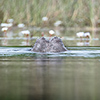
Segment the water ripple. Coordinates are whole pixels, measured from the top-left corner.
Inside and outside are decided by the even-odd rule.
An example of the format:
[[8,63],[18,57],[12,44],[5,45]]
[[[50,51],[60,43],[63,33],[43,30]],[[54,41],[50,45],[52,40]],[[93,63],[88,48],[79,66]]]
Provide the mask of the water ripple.
[[47,57],[80,57],[91,58],[100,57],[100,48],[99,47],[97,48],[98,47],[94,48],[89,47],[91,48],[87,47],[86,49],[86,47],[82,49],[82,47],[75,47],[73,50],[73,47],[69,50],[65,52],[57,53],[40,53],[32,52],[30,47],[18,47],[20,48],[16,47],[0,47],[0,57],[5,56],[5,57],[9,56],[7,57],[12,56],[25,56],[23,57],[27,56],[31,57],[29,56],[38,57],[42,56]]

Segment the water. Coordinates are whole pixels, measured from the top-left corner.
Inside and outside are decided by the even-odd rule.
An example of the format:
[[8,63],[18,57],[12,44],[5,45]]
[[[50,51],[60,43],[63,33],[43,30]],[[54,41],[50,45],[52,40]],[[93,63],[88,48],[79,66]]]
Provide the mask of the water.
[[68,47],[69,50],[66,52],[58,54],[59,53],[49,54],[45,54],[37,53],[30,51],[31,47],[0,47],[0,99],[3,100],[81,100],[99,100],[100,96],[99,95],[100,92],[99,87],[100,81],[99,76],[100,78],[100,71],[99,73],[100,67],[100,47]]
[[[99,100],[100,95],[99,97],[100,89],[99,91],[100,79],[99,80],[100,75],[99,71],[100,69],[99,65],[100,61],[98,60],[85,60],[79,60],[73,59],[75,60],[67,59],[64,61],[61,59],[54,59],[44,60],[40,59],[38,60],[27,60],[19,61],[15,60],[7,61],[0,62],[0,87],[0,96],[1,100],[67,100],[88,100],[90,99]],[[84,61],[84,65],[83,63]]]
[[78,57],[79,59],[79,57],[88,58],[97,58],[98,57],[99,59],[100,55],[100,47],[67,47],[68,51],[57,53],[39,53],[33,52],[31,51],[32,47],[0,47],[0,57],[19,57],[17,56],[24,57],[22,56],[27,57],[33,57],[33,58],[37,57],[41,57],[54,58],[59,57],[57,58],[62,57],[64,58],[65,57],[71,58],[69,57],[76,57],[74,58]]
[[[61,53],[43,53],[45,54],[33,52],[31,50],[31,46],[28,47],[25,45],[32,45],[34,44],[37,37],[34,38],[29,40],[28,43],[24,37],[18,36],[18,34],[13,32],[11,37],[6,38],[1,35],[0,39],[0,43],[1,47],[0,48],[0,100],[99,100],[100,98],[100,88],[99,90],[100,84],[100,78],[99,80],[100,74],[100,45],[99,34],[95,34],[91,41],[85,41],[87,40],[80,41],[80,39],[75,37],[75,32],[72,33],[74,34],[70,34],[72,32],[68,32],[69,34],[64,34],[62,35],[66,37],[65,38],[61,37],[64,43],[68,50],[68,51]],[[23,47],[24,44],[26,47]]]

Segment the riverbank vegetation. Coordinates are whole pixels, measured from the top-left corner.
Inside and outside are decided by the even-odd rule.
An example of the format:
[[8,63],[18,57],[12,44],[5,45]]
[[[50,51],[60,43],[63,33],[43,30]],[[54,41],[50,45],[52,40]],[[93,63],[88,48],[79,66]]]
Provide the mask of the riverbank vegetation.
[[[100,5],[99,7],[100,1],[98,0],[63,0],[0,0],[0,23],[3,22],[5,22],[10,18],[14,19],[14,23],[15,25],[19,23],[23,23],[27,25],[28,26],[37,26],[41,27],[45,26],[50,27],[48,26],[53,26],[55,22],[59,20],[62,21],[62,25],[65,27],[99,27],[100,23],[100,11],[99,13]],[[46,16],[48,19],[47,21],[43,21],[42,18]]]

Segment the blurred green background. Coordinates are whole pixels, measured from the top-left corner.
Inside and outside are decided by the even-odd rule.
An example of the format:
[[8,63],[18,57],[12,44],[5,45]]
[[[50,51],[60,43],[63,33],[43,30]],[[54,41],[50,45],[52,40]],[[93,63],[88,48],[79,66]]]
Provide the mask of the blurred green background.
[[46,22],[45,26],[49,27],[54,25],[54,24],[57,20],[61,20],[63,23],[62,25],[65,27],[99,27],[100,25],[100,10],[99,12],[100,6],[100,0],[0,0],[0,23],[5,22],[10,18],[14,19],[14,23],[15,25],[19,23],[23,23],[27,25],[28,26],[38,26],[43,27],[44,25],[44,21],[43,23],[42,19],[44,16],[48,17],[48,21]]

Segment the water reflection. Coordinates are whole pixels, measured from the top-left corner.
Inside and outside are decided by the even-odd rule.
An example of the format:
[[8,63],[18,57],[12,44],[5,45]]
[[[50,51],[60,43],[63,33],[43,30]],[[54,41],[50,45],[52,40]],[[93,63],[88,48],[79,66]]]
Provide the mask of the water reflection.
[[5,36],[2,41],[1,40],[2,45],[7,46],[8,44],[8,40]]
[[92,38],[91,39],[91,35],[90,32],[78,32],[77,34],[76,32],[76,36],[79,38],[79,42],[77,42],[77,46],[89,46],[90,43]]
[[2,42],[3,45],[7,45],[8,39],[7,41],[7,37],[8,27],[3,27],[2,30],[3,32],[3,36],[4,38]]
[[[57,64],[59,65],[62,64],[63,60],[62,57],[57,58],[59,57],[51,58],[49,58],[48,55],[49,54],[43,54],[42,57],[34,57],[37,59],[35,60],[37,65],[44,65],[42,66],[48,65],[52,65],[50,66],[54,65],[58,65]],[[45,56],[47,55],[47,57]],[[44,56],[44,57],[43,58],[43,56]]]
[[85,40],[87,41],[83,41],[77,42],[77,46],[90,46],[90,40]]
[[76,59],[65,59],[67,60],[58,59],[52,60],[54,59],[47,59],[43,60],[37,59],[39,60],[27,61],[5,61],[5,63],[1,61],[0,62],[0,87],[0,98],[3,100],[28,100],[73,100],[86,100],[94,98],[94,99],[98,98],[99,99],[100,98],[99,93],[100,93],[99,86],[100,82],[99,77],[100,76],[99,71],[100,70],[99,63],[100,63],[98,59],[97,60],[87,59],[84,60],[80,59],[74,60]]

